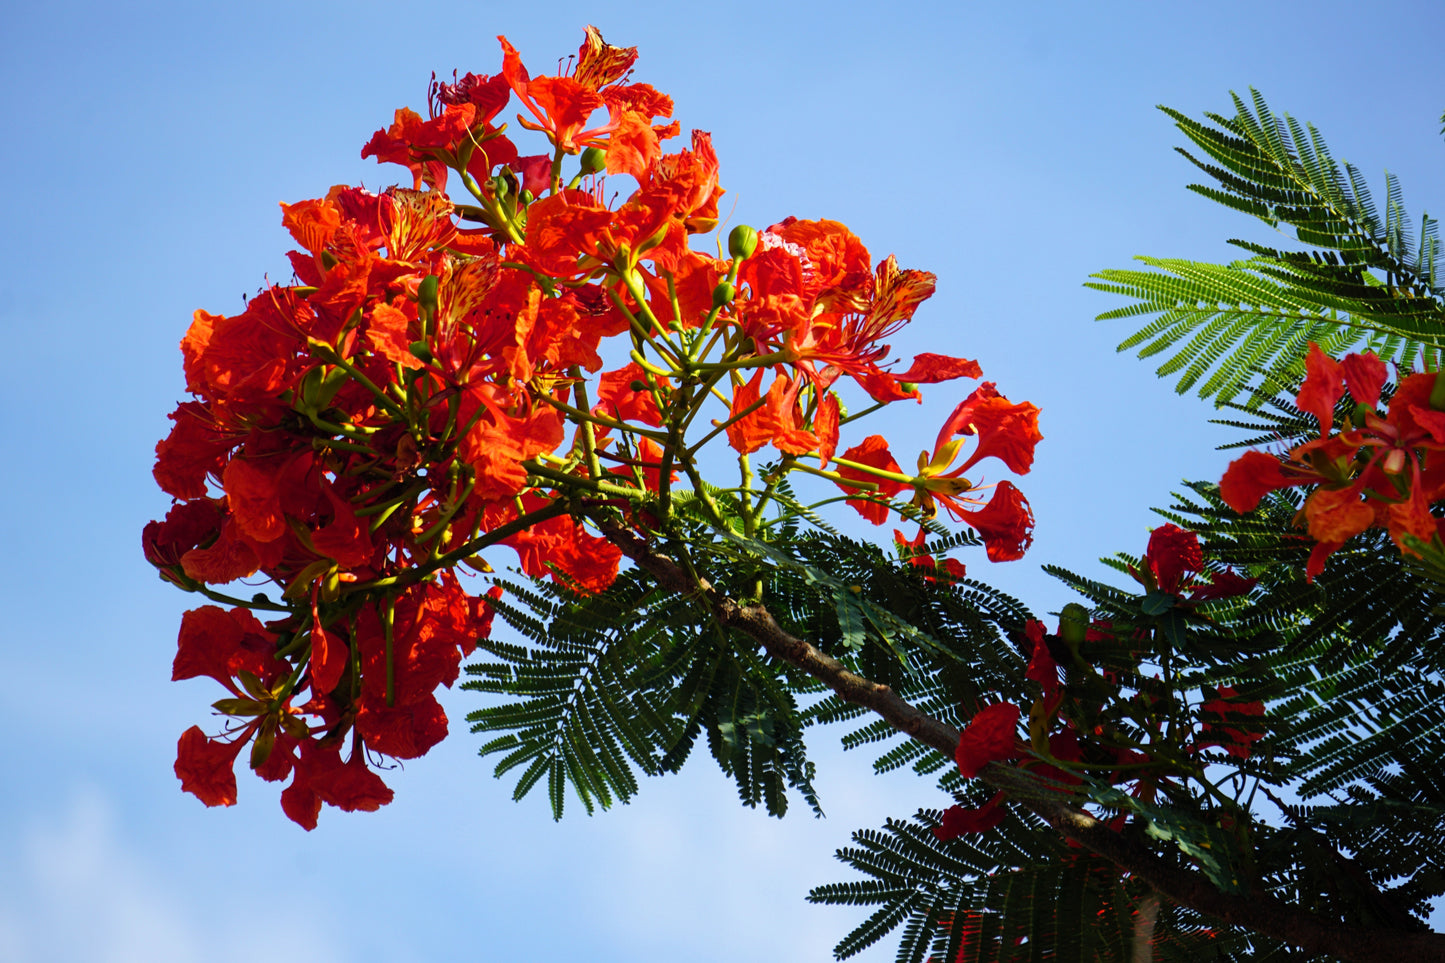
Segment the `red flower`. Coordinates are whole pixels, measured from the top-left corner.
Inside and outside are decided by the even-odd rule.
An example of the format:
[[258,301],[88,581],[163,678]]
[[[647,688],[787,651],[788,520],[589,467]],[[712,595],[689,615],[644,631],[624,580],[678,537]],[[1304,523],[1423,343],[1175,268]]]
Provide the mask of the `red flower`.
[[1156,527],[1151,534],[1145,557],[1145,561],[1154,577],[1157,587],[1162,591],[1176,595],[1181,593],[1186,572],[1199,573],[1204,567],[1203,555],[1196,535],[1171,523]]
[[290,666],[274,657],[275,639],[248,610],[237,608],[228,611],[212,604],[186,612],[183,616],[173,666],[173,682],[208,675],[239,697],[241,693],[234,680],[241,671],[250,672],[267,685],[288,670]]
[[965,777],[974,778],[989,762],[1000,762],[1018,758],[1016,732],[1020,711],[1018,707],[1009,703],[999,703],[980,710],[962,733],[956,752],[956,761],[960,771]]
[[1252,720],[1262,718],[1264,714],[1264,707],[1261,701],[1243,701],[1238,699],[1238,694],[1231,686],[1219,687],[1218,698],[1204,702],[1201,707],[1204,714],[1218,718],[1223,721],[1204,721],[1201,728],[1205,734],[1223,735],[1223,740],[1199,743],[1195,748],[1201,749],[1213,746],[1223,747],[1229,755],[1241,759],[1247,759],[1250,755],[1250,746],[1264,737],[1262,732],[1236,728],[1222,723],[1232,721],[1248,726]]
[[[1295,403],[1318,418],[1322,437],[1297,446],[1283,462],[1261,452],[1248,452],[1229,466],[1220,484],[1221,497],[1239,513],[1253,511],[1268,491],[1295,486],[1316,486],[1306,499],[1303,515],[1311,537],[1318,543],[1305,570],[1310,580],[1322,570],[1326,557],[1354,536],[1373,526],[1385,526],[1403,551],[1407,535],[1427,540],[1438,534],[1440,525],[1427,509],[1442,491],[1433,457],[1445,448],[1445,412],[1434,410],[1429,401],[1437,376],[1430,372],[1403,378],[1383,418],[1375,410],[1386,374],[1384,363],[1372,355],[1351,355],[1337,364],[1311,343],[1307,364],[1308,375]],[[1362,424],[1331,435],[1334,407],[1347,391],[1364,408],[1357,415]]]
[[150,563],[163,570],[172,569],[180,565],[183,557],[198,546],[212,543],[219,535],[226,512],[224,502],[207,498],[174,504],[162,522],[152,521],[145,526],[142,537],[143,552]]
[[941,841],[951,840],[968,833],[982,833],[997,826],[1003,821],[1007,814],[1002,804],[1006,798],[1006,793],[998,792],[987,803],[976,809],[968,809],[955,805],[944,811],[940,825],[932,829],[933,834]]
[[926,544],[927,530],[921,527],[914,540],[907,540],[899,530],[894,530],[895,545],[900,559],[908,562],[909,565],[930,570],[924,576],[925,580],[933,582],[941,581],[956,582],[966,577],[966,568],[963,563],[951,558],[936,559],[931,555],[918,552]]
[[[569,516],[563,515],[537,524],[503,541],[517,551],[523,571],[534,577],[561,574],[588,592],[601,592],[611,585],[618,573],[621,559],[621,550],[607,540],[590,534]],[[544,501],[534,495],[523,498],[524,507],[529,511],[542,507]]]
[[392,800],[393,794],[378,775],[366,766],[363,752],[354,745],[349,761],[342,762],[338,748],[308,740],[300,744],[300,758],[295,762],[293,783],[281,794],[282,806],[288,817],[309,831],[315,828],[322,802],[347,811],[375,811]]
[[993,382],[985,382],[957,407],[940,434],[936,450],[940,449],[947,438],[955,435],[978,436],[978,445],[968,459],[955,471],[959,475],[986,457],[999,457],[1015,474],[1026,474],[1030,470],[1036,445],[1042,438],[1037,425],[1039,409],[1029,402],[1014,404],[997,392]]
[[[869,466],[889,472],[901,474],[901,470],[889,451],[887,440],[881,435],[868,436],[861,444],[844,451],[843,460]],[[838,473],[842,478],[862,483],[869,486],[869,494],[880,499],[889,499],[903,489],[903,482],[877,476],[845,465],[838,468]],[[874,525],[882,525],[889,515],[887,505],[861,498],[849,498],[847,503]],[[841,484],[847,490],[856,490]]]
[[1058,674],[1058,667],[1049,650],[1046,640],[1044,624],[1037,620],[1029,620],[1025,628],[1025,636],[1032,644],[1032,653],[1025,677],[1040,684],[1046,697],[1052,696],[1058,692],[1060,685]]
[[979,532],[984,540],[988,558],[992,561],[1011,561],[1021,559],[1031,545],[1034,520],[1030,506],[1020,491],[1007,480],[997,483],[994,496],[983,509],[976,511],[956,511],[958,516]]
[[178,753],[174,768],[184,791],[192,793],[208,807],[233,805],[237,798],[237,786],[234,770],[235,760],[246,740],[238,738],[228,742],[207,737],[199,727],[193,725],[183,733],[178,743]]
[[615,121],[587,130],[582,130],[593,112],[604,105],[604,97],[595,89],[573,77],[531,77],[521,61],[519,53],[504,37],[498,36],[504,52],[503,74],[513,91],[536,121],[530,121],[518,114],[518,121],[527,129],[545,132],[554,145],[566,153],[578,153],[583,147],[595,144],[605,146],[605,136],[617,126]]

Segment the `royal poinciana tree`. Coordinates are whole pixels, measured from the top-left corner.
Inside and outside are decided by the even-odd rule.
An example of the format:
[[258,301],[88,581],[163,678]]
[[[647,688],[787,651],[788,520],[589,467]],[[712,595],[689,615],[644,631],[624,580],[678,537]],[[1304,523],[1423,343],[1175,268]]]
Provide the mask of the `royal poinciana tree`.
[[[1445,321],[1432,221],[1412,245],[1393,183],[1382,223],[1355,170],[1335,164],[1315,132],[1238,100],[1236,117],[1176,118],[1215,183],[1201,193],[1296,233],[1304,253],[1245,245],[1251,258],[1225,266],[1147,259],[1146,270],[1101,272],[1096,286],[1132,300],[1111,315],[1152,318],[1127,344],[1176,352],[1164,368],[1239,410],[1247,447],[1218,485],[1198,484],[1174,505],[1140,557],[1117,557],[1122,588],[1056,571],[1082,598],[1049,621],[969,575],[955,553],[981,547],[990,561],[1019,559],[1031,545],[1032,513],[1010,476],[1028,473],[1040,438],[1034,405],[1007,400],[975,361],[938,352],[894,360],[887,343],[934,290],[934,275],[875,258],[842,223],[785,218],[765,229],[719,227],[720,168],[707,133],[693,129],[683,148],[668,96],[631,78],[636,50],[609,45],[590,27],[577,57],[555,75],[533,76],[505,38],[500,73],[432,82],[427,117],[403,108],[362,150],[411,178],[379,194],[348,186],[282,208],[295,279],[263,289],[232,317],[198,312],[181,345],[188,393],[157,451],[155,478],[176,504],[144,533],[145,555],[166,580],[209,601],[182,616],[174,679],[208,676],[225,690],[211,722],[182,733],[175,767],[183,788],[210,806],[236,803],[238,767],[278,784],[285,814],[310,830],[325,807],[371,811],[391,800],[385,761],[421,757],[449,731],[436,689],[458,681],[491,697],[469,720],[521,798],[543,782],[557,817],[570,797],[590,810],[633,796],[639,777],[678,770],[700,737],[747,803],[781,816],[794,796],[817,808],[804,737],[813,723],[853,721],[849,744],[885,743],[878,766],[936,773],[956,804],[859,833],[838,856],[865,877],[815,889],[810,899],[877,907],[836,949],[851,956],[901,925],[900,960],[1445,960],[1445,941],[1422,922],[1445,887],[1445,783],[1433,762],[1445,719],[1438,609],[1445,566],[1436,507],[1445,500],[1445,376],[1436,376]],[[936,444],[905,471],[867,417],[941,394]],[[838,535],[836,514],[854,512],[892,536],[883,547]],[[492,638],[499,617],[521,642]]]

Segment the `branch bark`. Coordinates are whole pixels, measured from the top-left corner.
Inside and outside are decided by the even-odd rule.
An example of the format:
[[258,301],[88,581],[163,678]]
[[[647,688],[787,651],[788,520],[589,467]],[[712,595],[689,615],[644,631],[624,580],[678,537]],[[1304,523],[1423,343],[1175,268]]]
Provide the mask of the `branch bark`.
[[[1111,829],[1097,819],[1068,805],[1031,798],[1018,800],[1062,835],[1106,859],[1175,902],[1222,921],[1281,940],[1314,953],[1326,954],[1356,963],[1445,962],[1445,934],[1347,927],[1318,917],[1264,892],[1239,896],[1222,893],[1207,878],[1173,864]],[[705,578],[691,576],[683,567],[634,532],[605,517],[593,517],[605,536],[665,589],[703,598],[721,623],[739,630],[760,644],[767,653],[808,673],[848,702],[870,709],[899,731],[951,758],[961,735],[956,728],[917,709],[888,687],[858,675],[814,645],[783,630],[763,605],[740,603],[715,589]],[[1017,788],[1018,771],[993,762],[978,777],[997,789]]]

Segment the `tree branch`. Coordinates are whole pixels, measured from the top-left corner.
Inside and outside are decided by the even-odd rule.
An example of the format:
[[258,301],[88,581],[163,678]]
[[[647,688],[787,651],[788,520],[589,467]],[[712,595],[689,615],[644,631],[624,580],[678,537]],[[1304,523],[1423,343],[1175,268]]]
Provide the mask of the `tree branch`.
[[[1264,892],[1238,896],[1223,893],[1204,877],[1173,864],[1113,830],[1090,815],[1065,804],[1031,797],[1015,798],[1061,834],[1106,859],[1175,902],[1231,924],[1281,940],[1314,953],[1323,953],[1356,963],[1445,962],[1445,935],[1423,931],[1353,928],[1322,919]],[[742,604],[715,589],[704,577],[693,577],[675,561],[611,518],[593,517],[606,537],[665,589],[706,599],[720,623],[736,628],[758,642],[768,654],[808,673],[848,702],[870,709],[899,731],[951,758],[961,735],[958,730],[912,706],[889,687],[860,676],[814,645],[783,630],[761,604]],[[1023,773],[993,762],[978,777],[998,790],[1018,790]]]

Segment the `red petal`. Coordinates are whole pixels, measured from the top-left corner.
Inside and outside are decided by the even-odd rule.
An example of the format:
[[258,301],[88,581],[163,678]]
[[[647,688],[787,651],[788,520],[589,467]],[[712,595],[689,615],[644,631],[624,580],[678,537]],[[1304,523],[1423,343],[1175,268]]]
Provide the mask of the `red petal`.
[[999,825],[1007,815],[1002,803],[1006,797],[1004,793],[1000,792],[978,809],[965,809],[960,806],[954,806],[944,811],[941,825],[932,830],[937,838],[944,841],[956,838],[966,833],[982,833]]
[[995,495],[983,509],[972,512],[963,511],[956,513],[984,538],[988,558],[993,562],[1019,560],[1031,545],[1034,520],[1030,506],[1020,491],[1008,481],[1001,481],[996,487]]
[[1181,591],[1184,573],[1203,571],[1203,555],[1196,535],[1171,523],[1157,527],[1151,534],[1146,553],[1146,560],[1155,575],[1159,588],[1165,592],[1177,594]]
[[814,421],[813,430],[818,442],[817,453],[820,459],[820,468],[826,469],[828,463],[835,453],[839,435],[840,410],[837,395],[829,391],[819,405]]
[[983,375],[977,361],[931,353],[923,353],[916,356],[910,368],[903,372],[895,372],[893,376],[899,381],[919,383],[936,383],[959,378],[979,378]]
[[1341,364],[1344,381],[1354,401],[1374,407],[1378,407],[1381,390],[1387,376],[1387,368],[1384,362],[1372,353],[1348,355]]
[[962,733],[956,752],[956,761],[962,774],[972,779],[990,762],[1010,760],[1017,757],[1016,732],[1020,711],[1018,707],[1009,703],[1000,703],[981,709]]
[[1045,639],[1043,623],[1036,620],[1030,620],[1026,626],[1025,634],[1033,645],[1032,655],[1026,673],[1027,678],[1040,684],[1046,695],[1053,695],[1059,688],[1058,667],[1049,650]]
[[[901,469],[891,455],[886,438],[880,435],[868,436],[861,444],[844,451],[843,459],[888,471],[901,473]],[[843,478],[877,485],[877,490],[869,490],[869,494],[889,499],[903,489],[903,485],[895,481],[877,477],[856,469],[841,466],[837,471]],[[875,525],[881,525],[887,519],[888,511],[887,506],[856,498],[850,498],[847,503]],[[857,491],[840,483],[840,487],[850,491]]]
[[1310,342],[1306,364],[1307,376],[1296,399],[1296,406],[1302,411],[1315,415],[1319,422],[1321,430],[1321,437],[1327,436],[1333,427],[1335,405],[1343,396],[1345,390],[1340,365],[1321,351],[1317,344]]
[[1230,464],[1219,484],[1220,496],[1234,511],[1243,514],[1253,511],[1267,492],[1304,483],[1302,479],[1293,478],[1285,474],[1282,463],[1275,457],[1260,451],[1249,451]]
[[234,772],[235,760],[245,741],[241,739],[225,742],[208,738],[199,727],[192,726],[183,733],[178,743],[178,753],[174,768],[177,777],[181,780],[183,791],[191,792],[207,806],[232,805],[237,801],[237,787]]
[[1013,404],[997,393],[992,382],[979,386],[953,413],[946,427],[952,427],[952,434],[978,435],[978,447],[958,469],[961,473],[985,457],[998,457],[1016,474],[1025,474],[1030,470],[1036,445],[1042,438],[1037,425],[1039,409],[1030,403]]

